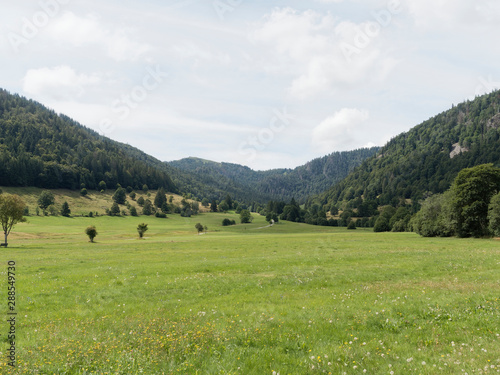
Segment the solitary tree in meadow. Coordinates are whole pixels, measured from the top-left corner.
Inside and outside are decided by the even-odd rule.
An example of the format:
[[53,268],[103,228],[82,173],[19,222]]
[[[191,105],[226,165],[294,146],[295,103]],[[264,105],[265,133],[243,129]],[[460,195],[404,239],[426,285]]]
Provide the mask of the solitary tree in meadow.
[[19,222],[23,222],[26,220],[23,216],[25,205],[21,198],[17,195],[0,194],[0,222],[1,222],[5,237],[5,241],[3,245],[7,248],[7,238],[11,231],[14,225]]
[[197,229],[199,235],[202,231],[203,233],[204,227],[201,223],[197,223],[195,226],[196,230]]
[[249,210],[242,210],[240,214],[240,220],[242,224],[249,223],[251,223],[253,219],[253,218]]
[[144,233],[148,230],[148,224],[142,223],[138,225],[137,229],[140,238],[143,238]]
[[97,235],[98,234],[95,226],[90,226],[86,228],[85,232],[89,238],[91,243],[95,242],[94,241],[94,239]]

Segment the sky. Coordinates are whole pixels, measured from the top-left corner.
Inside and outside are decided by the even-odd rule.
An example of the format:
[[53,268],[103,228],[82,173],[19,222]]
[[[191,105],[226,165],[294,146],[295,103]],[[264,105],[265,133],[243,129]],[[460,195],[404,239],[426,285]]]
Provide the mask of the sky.
[[385,144],[388,140],[456,104],[500,88],[500,0],[486,0],[146,0],[61,0],[15,1],[0,0],[0,87],[37,101],[112,139],[132,145],[163,161],[169,161],[191,156],[246,165],[254,169],[292,168],[333,152]]

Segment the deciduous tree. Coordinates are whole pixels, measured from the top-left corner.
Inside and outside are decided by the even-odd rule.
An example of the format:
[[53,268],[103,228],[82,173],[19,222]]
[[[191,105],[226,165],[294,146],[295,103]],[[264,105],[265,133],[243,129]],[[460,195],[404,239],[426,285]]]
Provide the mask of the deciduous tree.
[[23,216],[25,205],[24,201],[17,195],[0,194],[0,221],[4,232],[5,240],[5,245],[7,248],[7,238],[15,224],[19,222],[24,222],[25,220]]

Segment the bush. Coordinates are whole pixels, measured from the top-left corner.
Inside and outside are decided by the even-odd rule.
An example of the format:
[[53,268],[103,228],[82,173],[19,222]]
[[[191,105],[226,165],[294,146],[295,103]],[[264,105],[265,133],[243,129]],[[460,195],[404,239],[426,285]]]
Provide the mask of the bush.
[[249,223],[251,223],[253,219],[253,218],[249,210],[244,209],[244,210],[241,211],[240,216],[240,220],[242,224]]
[[226,218],[222,221],[222,225],[225,226],[227,226],[236,225],[236,224],[235,220],[231,220],[231,219]]
[[109,215],[112,216],[120,216],[120,209],[117,203],[115,202],[114,202],[109,211]]
[[137,217],[138,215],[136,208],[133,205],[130,209],[130,215],[133,216]]
[[112,198],[117,204],[125,204],[126,198],[126,190],[121,187],[119,187],[115,192]]
[[143,238],[144,233],[148,230],[148,224],[142,223],[138,225],[137,229],[140,238]]
[[46,210],[47,208],[55,203],[55,198],[52,192],[45,190],[43,190],[38,199],[38,205],[42,210]]
[[87,196],[88,192],[86,188],[82,188],[80,192],[80,195],[83,197]]
[[386,217],[381,216],[376,220],[374,228],[374,232],[387,232],[391,230],[389,223],[389,222]]
[[71,212],[70,207],[69,209],[69,204],[65,201],[62,206],[61,211],[61,215],[65,217],[69,217]]
[[85,232],[89,238],[90,240],[90,242],[94,242],[94,239],[97,235],[98,234],[95,226],[90,226],[86,228]]
[[165,213],[161,212],[157,212],[155,215],[155,217],[160,218],[167,218],[167,215]]
[[355,222],[351,220],[348,225],[347,228],[349,230],[354,230],[358,228],[356,228],[356,224]]

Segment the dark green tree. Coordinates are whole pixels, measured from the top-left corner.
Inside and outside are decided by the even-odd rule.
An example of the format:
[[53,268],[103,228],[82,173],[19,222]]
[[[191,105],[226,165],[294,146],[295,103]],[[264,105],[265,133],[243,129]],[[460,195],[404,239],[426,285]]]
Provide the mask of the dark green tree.
[[160,208],[167,202],[167,200],[164,188],[162,186],[157,192],[155,197],[154,202],[155,207]]
[[106,185],[105,181],[100,181],[98,185],[98,189],[99,191],[103,191],[107,190],[107,183]]
[[38,199],[38,205],[41,209],[45,211],[49,206],[54,204],[55,202],[55,198],[53,193],[49,191],[45,190],[43,190]]
[[65,217],[69,217],[71,213],[71,211],[69,207],[69,205],[67,201],[65,201],[62,205],[61,211],[61,215]]
[[203,233],[204,227],[201,223],[197,223],[195,226],[195,227],[197,230],[197,231],[199,235],[202,231]]
[[117,203],[115,202],[114,202],[111,207],[109,212],[111,216],[120,216],[120,209]]
[[148,229],[148,224],[142,223],[138,225],[137,229],[140,238],[143,238],[144,234]]
[[491,164],[486,164],[461,170],[453,182],[451,189],[452,195],[452,206],[457,222],[457,232],[460,237],[480,237],[489,235],[488,220],[488,208],[491,199],[500,189],[500,169],[495,167]]
[[253,219],[253,218],[249,210],[242,210],[240,214],[240,222],[243,224],[247,223],[251,223]]
[[490,201],[488,213],[489,228],[492,234],[496,236],[500,236],[500,193],[495,194]]
[[218,207],[218,211],[221,212],[226,212],[230,209],[229,205],[226,201],[222,201],[219,205]]
[[148,199],[146,200],[145,200],[142,213],[144,214],[142,215],[148,215],[148,216],[153,214],[153,206],[150,200]]
[[130,215],[135,217],[139,215],[138,214],[136,208],[133,206],[131,206],[129,212],[130,210]]
[[86,234],[89,238],[91,243],[95,242],[94,241],[94,239],[97,235],[98,234],[95,226],[90,226],[86,228],[85,232]]
[[452,199],[453,197],[451,191],[448,191],[443,194],[435,194],[425,200],[422,204],[422,206],[418,213],[414,215],[409,224],[412,230],[424,237],[434,237],[438,236],[443,237],[448,237],[456,234],[456,220],[453,213],[452,204]]
[[214,200],[213,199],[210,207],[210,211],[213,212],[218,212],[217,202]]
[[233,201],[229,194],[227,194],[225,200],[225,201],[228,206],[228,210],[232,210],[233,208]]
[[126,191],[124,188],[120,187],[118,187],[115,192],[112,198],[113,198],[114,202],[121,205],[125,204],[126,200]]
[[142,196],[138,198],[137,202],[139,206],[143,207],[145,203],[145,201],[143,197]]
[[389,220],[385,217],[381,215],[381,216],[378,217],[375,223],[374,230],[374,232],[387,232],[391,230],[391,228],[389,224]]

